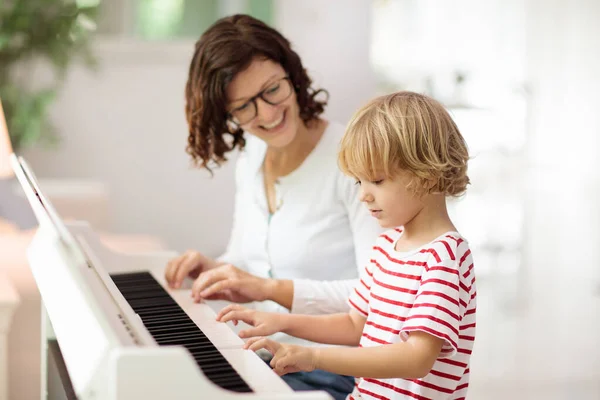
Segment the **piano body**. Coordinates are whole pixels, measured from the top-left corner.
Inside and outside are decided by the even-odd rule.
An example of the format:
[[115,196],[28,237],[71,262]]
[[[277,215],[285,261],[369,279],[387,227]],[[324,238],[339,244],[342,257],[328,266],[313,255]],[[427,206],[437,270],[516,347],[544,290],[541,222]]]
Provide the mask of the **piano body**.
[[64,223],[44,196],[25,161],[13,155],[11,161],[16,174],[39,221],[39,227],[27,251],[28,260],[42,299],[42,383],[41,398],[48,398],[47,370],[50,356],[56,364],[63,367],[61,377],[66,397],[80,399],[124,400],[133,399],[207,399],[324,400],[332,398],[324,391],[294,392],[253,352],[242,348],[243,342],[228,325],[216,321],[213,309],[207,303],[193,304],[189,289],[169,290],[163,276],[166,263],[174,254],[170,253],[129,255],[114,252],[103,246],[89,224],[82,222]]

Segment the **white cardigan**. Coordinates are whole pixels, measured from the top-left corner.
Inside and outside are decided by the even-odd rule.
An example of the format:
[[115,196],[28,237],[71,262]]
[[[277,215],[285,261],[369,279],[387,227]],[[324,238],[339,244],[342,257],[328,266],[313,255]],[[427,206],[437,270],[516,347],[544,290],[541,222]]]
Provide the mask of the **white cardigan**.
[[[342,174],[337,165],[338,146],[345,129],[341,124],[330,122],[318,144],[301,165],[289,175],[280,178],[276,186],[278,210],[270,216],[265,194],[262,167],[267,145],[258,139],[248,135],[246,147],[238,159],[236,169],[236,193],[233,226],[227,250],[219,259],[244,269],[257,276],[293,280],[294,288],[292,312],[306,314],[322,314],[348,311],[347,300],[367,259],[369,251],[378,235],[383,231],[358,198],[358,188],[353,179]],[[258,307],[269,311],[288,312],[285,308],[279,306],[272,302],[262,302]]]

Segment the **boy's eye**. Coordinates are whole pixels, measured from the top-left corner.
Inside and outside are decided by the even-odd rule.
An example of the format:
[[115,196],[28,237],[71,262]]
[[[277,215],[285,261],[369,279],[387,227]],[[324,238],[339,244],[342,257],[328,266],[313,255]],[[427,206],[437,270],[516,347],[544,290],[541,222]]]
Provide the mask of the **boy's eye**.
[[355,185],[359,185],[360,186],[361,185],[361,181],[359,180],[355,180]]
[[383,181],[383,179],[378,180],[372,181],[373,184],[378,185],[382,183]]

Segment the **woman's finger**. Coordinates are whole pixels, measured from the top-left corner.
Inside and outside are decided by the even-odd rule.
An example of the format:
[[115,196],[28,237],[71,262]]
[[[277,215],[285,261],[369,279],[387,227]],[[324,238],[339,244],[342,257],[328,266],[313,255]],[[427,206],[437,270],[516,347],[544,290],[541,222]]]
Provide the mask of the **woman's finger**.
[[168,284],[172,287],[174,286],[176,273],[179,265],[183,256],[178,256],[168,261],[166,269],[165,272],[165,278]]
[[181,287],[184,279],[188,276],[190,272],[196,268],[199,268],[197,256],[198,253],[194,252],[189,252],[183,256],[179,262],[176,271],[174,278],[174,287],[177,288]]
[[227,271],[225,271],[221,268],[215,268],[217,269],[210,270],[200,274],[200,275],[194,282],[192,288],[192,296],[196,301],[200,301],[201,297],[200,293],[210,286],[219,281],[224,280],[229,278]]
[[198,294],[203,298],[208,298],[215,295],[215,294],[220,293],[227,290],[235,291],[239,285],[239,281],[235,279],[227,278],[216,282],[212,284]]

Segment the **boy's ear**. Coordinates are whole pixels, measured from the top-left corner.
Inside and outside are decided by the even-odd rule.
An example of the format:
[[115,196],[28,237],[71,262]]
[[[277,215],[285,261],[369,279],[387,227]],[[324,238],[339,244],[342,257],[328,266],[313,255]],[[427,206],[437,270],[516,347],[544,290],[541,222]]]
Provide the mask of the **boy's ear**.
[[437,191],[436,189],[439,187],[439,178],[432,177],[428,179],[427,179],[425,183],[426,191],[427,194],[431,194]]

